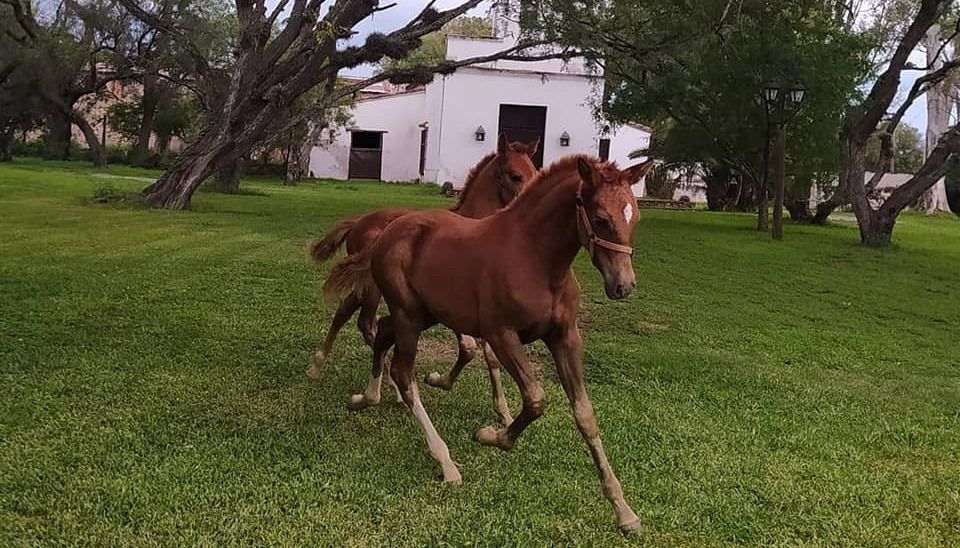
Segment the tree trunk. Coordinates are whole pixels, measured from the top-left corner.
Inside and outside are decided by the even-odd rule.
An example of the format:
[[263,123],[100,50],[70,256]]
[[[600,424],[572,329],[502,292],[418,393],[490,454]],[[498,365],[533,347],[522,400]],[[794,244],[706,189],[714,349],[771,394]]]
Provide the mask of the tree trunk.
[[874,247],[884,247],[889,246],[892,240],[892,235],[897,216],[885,214],[885,212],[874,212],[863,220],[865,221],[859,223],[860,233],[862,243]]
[[[947,130],[950,123],[952,100],[950,79],[932,87],[926,94],[927,118],[925,157],[929,155],[940,138]],[[917,209],[928,214],[933,214],[943,211],[949,211],[943,180],[939,180],[936,184],[921,195],[917,202]],[[943,55],[936,57],[941,45],[940,24],[933,24],[924,35],[922,43],[926,52],[927,65],[931,72],[942,67],[944,63]]]
[[296,186],[303,177],[306,170],[304,158],[308,155],[304,152],[305,144],[292,143],[287,156],[284,185],[289,186]]
[[924,213],[931,215],[944,212],[950,212],[949,202],[947,198],[944,178],[941,179],[917,199],[917,208]]
[[722,164],[718,164],[705,168],[703,178],[706,185],[706,195],[708,210],[713,211],[724,211],[730,201],[731,187],[730,182],[731,174],[729,168]]
[[237,159],[216,169],[215,177],[213,183],[213,189],[218,192],[225,193],[237,193],[239,190],[243,167],[243,160]]
[[158,134],[156,143],[157,151],[160,155],[165,154],[168,152],[171,139],[171,136],[168,134]]
[[150,206],[168,209],[188,209],[193,194],[200,185],[215,172],[217,157],[225,155],[224,146],[218,146],[216,131],[208,131],[201,134],[199,138],[182,152],[157,181],[143,190],[144,202]]
[[64,113],[58,109],[53,108],[46,116],[46,124],[45,147],[44,158],[51,160],[69,160],[72,131],[70,118]]
[[8,127],[0,129],[0,162],[11,162],[13,158],[13,146],[15,139],[15,128],[11,127]]
[[773,169],[774,175],[774,204],[772,230],[771,232],[773,240],[781,240],[783,236],[783,208],[785,196],[786,131],[782,124],[777,125],[775,140]]
[[769,206],[768,205],[767,194],[768,194],[765,181],[760,181],[757,186],[758,195],[757,208],[757,231],[767,231],[769,222],[768,221],[769,214],[768,213]]
[[832,200],[819,204],[818,204],[810,223],[817,225],[825,225],[829,217],[836,208],[842,205]]
[[73,123],[77,125],[83,134],[89,150],[93,164],[99,167],[106,167],[107,163],[105,148],[101,143],[95,129],[78,110],[73,109],[72,114]]
[[791,218],[794,222],[809,223],[814,219],[809,207],[811,191],[813,184],[813,178],[807,175],[795,175],[790,186],[786,189],[785,206]]
[[150,71],[144,77],[142,98],[141,100],[142,114],[138,137],[131,154],[131,164],[136,165],[144,165],[149,155],[150,139],[153,133],[154,123],[161,92],[158,74],[154,71]]

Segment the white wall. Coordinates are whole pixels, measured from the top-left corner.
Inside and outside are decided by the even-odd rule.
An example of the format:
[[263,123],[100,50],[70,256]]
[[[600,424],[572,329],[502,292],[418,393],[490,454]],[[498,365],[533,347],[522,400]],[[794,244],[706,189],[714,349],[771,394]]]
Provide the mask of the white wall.
[[[611,128],[609,135],[611,141],[610,146],[609,160],[617,163],[621,169],[647,160],[646,156],[631,159],[630,154],[635,151],[648,148],[650,144],[650,132],[632,125],[627,124]],[[642,178],[633,188],[635,196],[641,197],[645,195],[645,182]]]
[[[362,131],[383,131],[381,179],[391,181],[415,181],[419,176],[420,134],[419,124],[424,121],[426,93],[422,91],[372,98],[358,102],[352,111],[353,123],[350,129]],[[312,176],[339,179],[346,179],[348,175],[350,142],[350,132],[338,131],[333,144],[325,142],[311,151],[310,170]]]
[[[438,76],[427,88],[426,106],[430,125],[425,179],[439,183],[449,181],[459,188],[467,172],[481,157],[495,150],[499,123],[499,108],[501,104],[547,106],[543,147],[545,166],[566,155],[577,153],[598,154],[598,130],[588,101],[594,92],[592,78],[562,74],[545,75],[467,67],[445,77]],[[477,127],[482,125],[486,132],[486,141],[477,143],[474,136]],[[560,134],[565,131],[571,136],[570,147],[560,147]]]

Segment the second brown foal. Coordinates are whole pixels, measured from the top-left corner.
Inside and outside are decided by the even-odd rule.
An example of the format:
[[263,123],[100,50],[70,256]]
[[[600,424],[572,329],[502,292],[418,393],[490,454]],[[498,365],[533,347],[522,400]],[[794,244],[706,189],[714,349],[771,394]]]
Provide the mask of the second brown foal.
[[[532,159],[539,146],[539,140],[531,143],[510,142],[501,134],[496,151],[481,159],[467,176],[464,187],[457,202],[450,211],[467,218],[483,218],[508,205],[520,191],[524,183],[533,178],[537,171]],[[311,247],[311,254],[315,261],[324,262],[334,255],[340,247],[345,245],[348,255],[359,253],[377,239],[387,225],[412,211],[404,209],[385,209],[339,223]],[[359,308],[357,325],[365,342],[372,347],[375,335],[380,294],[370,290],[362,296],[350,291],[340,302],[320,349],[316,353],[306,375],[318,380],[340,330]],[[474,337],[457,333],[458,357],[450,373],[444,376],[434,373],[426,379],[427,384],[450,390],[458,374],[475,357],[478,347]],[[500,365],[487,347],[483,345],[491,382],[491,388],[497,415],[504,424],[509,423],[511,418],[500,380]],[[379,400],[379,384],[375,393],[365,404],[372,404]]]

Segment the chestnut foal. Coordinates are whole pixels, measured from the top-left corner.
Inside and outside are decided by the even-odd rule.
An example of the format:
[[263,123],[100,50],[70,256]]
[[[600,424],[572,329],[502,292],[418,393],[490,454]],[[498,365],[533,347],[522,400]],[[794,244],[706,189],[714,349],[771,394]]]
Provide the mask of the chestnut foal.
[[[470,170],[458,201],[450,211],[465,217],[476,218],[485,217],[506,206],[519,192],[525,182],[533,178],[537,171],[532,159],[540,145],[538,140],[531,143],[509,142],[502,134],[498,141],[497,151],[484,157]],[[362,217],[341,222],[311,246],[311,254],[316,262],[325,262],[345,243],[348,255],[354,255],[375,241],[385,227],[396,219],[413,211],[400,209],[386,209],[373,212]],[[356,311],[360,309],[357,325],[365,342],[372,347],[374,342],[380,294],[371,290],[361,297],[352,291],[341,300],[326,336],[307,373],[310,378],[318,379],[339,332]],[[450,373],[444,376],[434,373],[425,381],[429,384],[449,391],[458,374],[476,356],[477,344],[475,338],[457,333],[458,357]],[[500,365],[484,344],[484,356],[487,362],[495,408],[501,422],[508,424],[511,418],[500,380]]]
[[[386,351],[395,345],[390,372],[404,400],[423,428],[431,454],[439,462],[445,482],[456,484],[463,481],[443,439],[439,436],[421,402],[413,371],[420,332],[439,322],[458,332],[484,338],[518,385],[524,403],[520,413],[507,428],[483,427],[474,434],[477,442],[509,451],[527,426],[544,413],[544,391],[522,345],[543,339],[553,356],[561,384],[571,404],[575,422],[590,451],[600,477],[603,492],[614,507],[620,529],[626,533],[639,530],[639,520],[626,501],[620,484],[604,453],[592,405],[585,388],[582,360],[582,344],[577,322],[579,289],[570,267],[581,246],[587,249],[594,267],[602,273],[606,295],[613,300],[627,297],[635,286],[631,241],[639,210],[630,187],[651,168],[652,160],[623,171],[589,156],[571,156],[556,163],[533,179],[507,208],[481,220],[467,219],[445,211],[426,211],[407,215],[391,223],[372,246],[335,266],[324,288],[333,294],[357,290],[380,290],[391,313],[380,320],[375,342],[371,384],[381,375]],[[368,394],[353,396],[363,401]]]

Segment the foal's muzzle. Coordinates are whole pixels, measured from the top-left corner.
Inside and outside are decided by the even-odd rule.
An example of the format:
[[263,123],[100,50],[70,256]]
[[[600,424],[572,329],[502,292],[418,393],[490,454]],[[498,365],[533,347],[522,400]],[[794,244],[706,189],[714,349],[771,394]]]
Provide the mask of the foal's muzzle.
[[634,280],[628,281],[613,281],[605,282],[605,292],[608,298],[616,300],[623,299],[629,296],[633,291],[636,284]]

